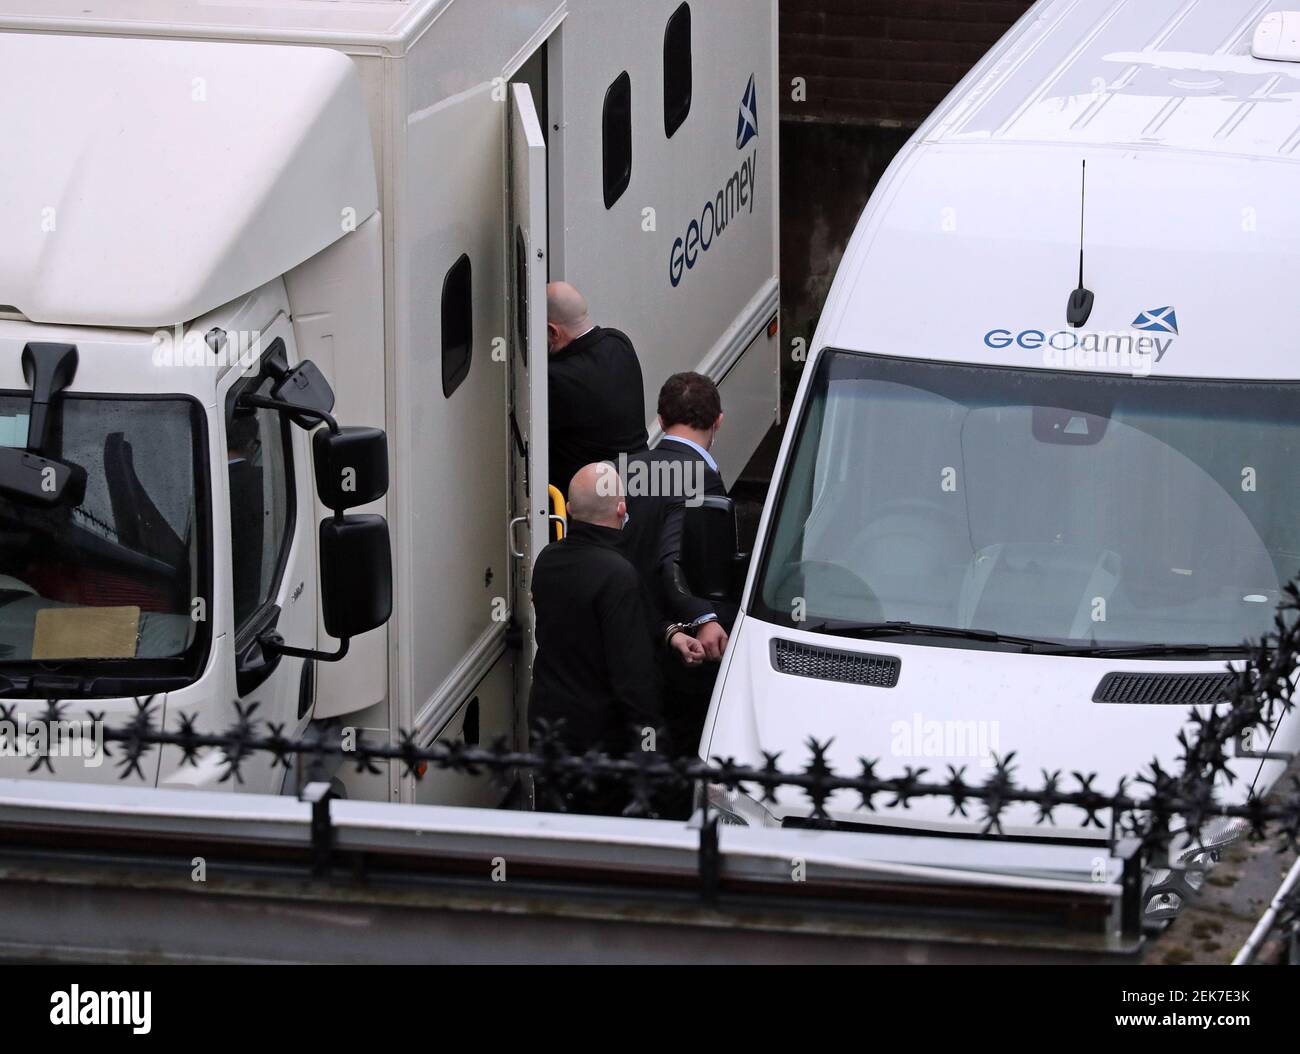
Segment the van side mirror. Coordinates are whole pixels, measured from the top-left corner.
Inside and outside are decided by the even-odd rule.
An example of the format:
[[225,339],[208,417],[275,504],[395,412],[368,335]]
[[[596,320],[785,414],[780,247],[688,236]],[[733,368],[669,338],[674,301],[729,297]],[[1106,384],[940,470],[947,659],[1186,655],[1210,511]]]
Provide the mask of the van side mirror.
[[324,652],[287,644],[273,629],[258,638],[257,668],[248,665],[247,683],[285,655],[333,663],[347,656],[350,639],[386,624],[392,612],[392,569],[388,522],[379,515],[346,515],[344,510],[373,502],[387,493],[389,478],[386,432],[367,427],[340,427],[330,414],[334,405],[334,392],[317,367],[308,360],[289,370],[280,362],[271,396],[243,395],[240,405],[277,410],[305,429],[316,429],[312,440],[315,481],[321,501],[336,514],[322,521],[319,530],[322,616],[326,632],[340,642],[336,652]]
[[337,433],[325,428],[318,429],[312,436],[313,458],[317,491],[321,501],[326,507],[337,512],[367,504],[385,496],[389,485],[389,467],[386,432],[378,428],[344,426]]
[[392,613],[392,570],[389,532],[386,520],[379,515],[351,515],[328,518],[321,522],[319,533],[323,621],[327,634],[343,640],[368,632],[385,624]]
[[681,564],[693,592],[698,596],[717,601],[739,602],[751,555],[739,551],[735,504],[731,498],[710,495],[703,497],[700,505],[686,505],[681,548]]

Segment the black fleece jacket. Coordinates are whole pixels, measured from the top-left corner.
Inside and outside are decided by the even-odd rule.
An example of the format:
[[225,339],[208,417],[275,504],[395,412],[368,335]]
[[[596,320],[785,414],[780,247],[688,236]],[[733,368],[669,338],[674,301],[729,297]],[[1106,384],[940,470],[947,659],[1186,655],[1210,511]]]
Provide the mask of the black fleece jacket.
[[538,651],[534,669],[529,720],[564,721],[564,739],[571,749],[601,748],[613,754],[641,750],[644,728],[656,728],[656,747],[666,750],[660,683],[652,609],[635,568],[622,551],[621,531],[572,520],[566,538],[545,548],[539,556],[533,573],[533,600],[536,614]]

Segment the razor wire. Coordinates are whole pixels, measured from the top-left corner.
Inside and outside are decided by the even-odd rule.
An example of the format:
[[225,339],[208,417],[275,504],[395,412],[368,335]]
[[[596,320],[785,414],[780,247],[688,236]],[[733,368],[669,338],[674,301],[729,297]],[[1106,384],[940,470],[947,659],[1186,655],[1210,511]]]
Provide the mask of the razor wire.
[[[1193,708],[1178,738],[1180,756],[1170,771],[1154,758],[1142,771],[1120,779],[1112,791],[1099,787],[1097,774],[1042,770],[1034,783],[1018,781],[1015,751],[995,757],[984,779],[969,778],[966,766],[947,765],[945,774],[909,765],[899,774],[882,774],[879,759],[859,758],[854,772],[835,772],[829,760],[832,741],[807,740],[807,759],[801,768],[783,768],[781,754],[764,753],[761,766],[724,758],[670,758],[650,750],[617,756],[594,750],[576,754],[565,748],[562,725],[536,724],[528,749],[516,749],[503,739],[485,747],[452,741],[420,745],[413,733],[402,731],[385,743],[345,735],[337,725],[311,726],[300,736],[288,736],[285,725],[258,718],[258,703],[235,703],[235,719],[224,731],[202,731],[197,715],[181,714],[170,728],[162,726],[157,696],[137,698],[134,716],[120,727],[108,728],[101,712],[88,718],[102,725],[103,752],[114,759],[121,779],[146,777],[144,764],[154,750],[170,747],[180,751],[180,767],[197,766],[206,751],[220,752],[220,783],[242,784],[244,768],[255,755],[270,755],[273,767],[288,769],[301,758],[313,773],[352,764],[358,773],[380,774],[383,762],[399,762],[403,773],[421,779],[429,767],[469,776],[488,775],[505,785],[527,772],[543,787],[543,806],[564,812],[569,794],[614,784],[626,792],[625,816],[654,817],[664,791],[698,790],[710,784],[732,791],[751,792],[765,805],[776,803],[783,787],[803,793],[810,821],[830,822],[844,811],[845,795],[858,813],[907,808],[920,799],[948,799],[951,816],[978,819],[982,835],[1000,836],[1008,809],[1033,806],[1035,824],[1054,824],[1059,809],[1080,809],[1084,828],[1111,827],[1112,837],[1137,836],[1147,851],[1168,846],[1177,822],[1196,837],[1214,819],[1244,822],[1252,839],[1277,838],[1280,849],[1300,845],[1300,778],[1292,775],[1266,797],[1249,794],[1244,801],[1224,801],[1221,788],[1234,782],[1232,743],[1257,730],[1272,738],[1281,720],[1294,709],[1294,683],[1300,660],[1300,592],[1294,582],[1285,587],[1271,631],[1249,647],[1223,702]],[[45,723],[66,721],[66,699],[45,699]],[[54,771],[54,759],[48,754],[35,757],[28,772]],[[14,722],[17,703],[0,703],[0,722]]]

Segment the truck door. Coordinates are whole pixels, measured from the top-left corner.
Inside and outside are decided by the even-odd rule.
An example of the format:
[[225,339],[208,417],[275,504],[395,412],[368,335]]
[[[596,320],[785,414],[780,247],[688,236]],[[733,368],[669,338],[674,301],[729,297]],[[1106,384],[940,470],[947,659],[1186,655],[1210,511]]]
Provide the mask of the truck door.
[[282,724],[293,733],[304,728],[314,696],[311,662],[288,656],[275,665],[264,665],[257,637],[271,629],[293,644],[316,640],[316,573],[314,548],[310,543],[315,527],[306,433],[274,410],[242,408],[238,399],[245,394],[269,395],[275,380],[274,371],[297,363],[292,327],[282,317],[262,337],[263,353],[254,366],[233,379],[222,395],[228,482],[232,621],[236,659],[236,695],[243,704],[258,702],[257,718]]
[[546,340],[547,226],[546,145],[528,84],[512,83],[509,140],[509,224],[511,313],[509,349],[510,393],[509,419],[512,472],[512,517],[509,528],[514,588],[513,615],[522,634],[522,650],[516,676],[517,699],[526,701],[535,649],[535,624],[530,594],[532,565],[547,540],[551,522],[548,489],[547,345]]

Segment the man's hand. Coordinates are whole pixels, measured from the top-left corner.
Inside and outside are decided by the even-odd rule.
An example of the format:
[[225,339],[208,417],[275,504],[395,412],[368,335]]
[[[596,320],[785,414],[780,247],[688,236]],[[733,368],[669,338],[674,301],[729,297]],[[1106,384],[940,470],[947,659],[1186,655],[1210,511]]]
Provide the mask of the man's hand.
[[689,667],[701,665],[705,658],[705,648],[700,642],[685,632],[677,632],[671,639],[670,646],[682,664]]
[[703,645],[706,658],[712,662],[720,662],[728,642],[728,635],[718,621],[707,622],[697,630],[696,641]]

